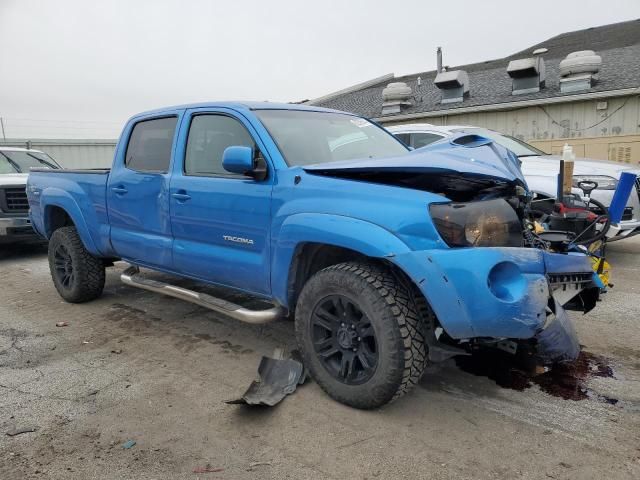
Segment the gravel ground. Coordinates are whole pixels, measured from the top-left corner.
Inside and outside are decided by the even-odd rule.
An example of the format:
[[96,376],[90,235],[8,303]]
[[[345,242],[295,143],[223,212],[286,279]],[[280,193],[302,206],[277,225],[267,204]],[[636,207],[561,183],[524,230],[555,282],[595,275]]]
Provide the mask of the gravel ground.
[[[63,303],[51,285],[45,251],[40,247],[0,248],[0,479],[46,478],[63,479],[172,479],[319,478],[568,479],[640,479],[640,240],[635,239],[610,245],[615,287],[593,312],[585,316],[573,314],[584,348],[613,369],[614,377],[587,375],[588,399],[576,401],[548,394],[535,384],[521,391],[498,386],[492,379],[463,372],[453,360],[429,369],[416,391],[396,403],[375,411],[357,411],[332,401],[311,381],[274,408],[250,408],[223,403],[240,395],[254,378],[260,357],[282,346],[293,347],[293,325],[285,320],[261,327],[242,324],[187,303],[123,286],[117,279],[125,264],[109,269],[105,294],[98,300],[81,306]],[[208,466],[221,472],[193,473],[195,468]],[[5,433],[24,428],[36,431],[10,436]],[[121,446],[130,439],[137,443],[128,450]],[[55,327],[62,320],[69,326]]]

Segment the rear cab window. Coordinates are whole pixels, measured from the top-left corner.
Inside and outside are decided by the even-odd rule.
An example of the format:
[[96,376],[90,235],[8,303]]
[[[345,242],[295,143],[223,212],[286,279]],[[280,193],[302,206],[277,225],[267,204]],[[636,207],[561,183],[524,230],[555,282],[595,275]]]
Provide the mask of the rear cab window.
[[135,124],[130,136],[125,155],[125,166],[129,169],[140,172],[159,173],[167,173],[169,169],[173,143],[177,122],[177,117],[173,116],[141,121]]

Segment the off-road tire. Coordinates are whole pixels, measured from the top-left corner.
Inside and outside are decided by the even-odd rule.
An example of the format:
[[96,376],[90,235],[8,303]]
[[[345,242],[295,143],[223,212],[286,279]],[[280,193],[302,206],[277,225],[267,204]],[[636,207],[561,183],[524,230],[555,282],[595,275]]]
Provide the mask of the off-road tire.
[[[61,297],[66,301],[72,303],[82,303],[98,298],[102,293],[105,281],[105,268],[102,260],[95,257],[86,250],[74,226],[67,226],[56,229],[49,240],[48,251],[48,257],[51,276],[56,289]],[[68,285],[64,285],[56,271],[56,252],[61,246],[68,253],[74,274]]]
[[[371,409],[380,407],[399,398],[409,391],[420,379],[429,360],[426,339],[429,319],[421,318],[420,308],[410,290],[411,286],[402,281],[389,269],[384,266],[371,263],[347,262],[328,267],[313,275],[304,286],[297,301],[295,316],[295,326],[297,341],[306,366],[314,379],[326,393],[339,402],[361,409]],[[349,385],[335,378],[325,367],[314,350],[312,332],[312,316],[317,305],[331,295],[346,296],[355,301],[373,325],[378,352],[378,363],[372,377],[364,383],[357,385]]]

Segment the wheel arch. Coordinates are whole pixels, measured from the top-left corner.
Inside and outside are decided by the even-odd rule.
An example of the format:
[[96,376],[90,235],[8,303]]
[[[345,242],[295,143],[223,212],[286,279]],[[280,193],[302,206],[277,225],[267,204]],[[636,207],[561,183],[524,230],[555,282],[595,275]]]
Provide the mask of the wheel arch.
[[392,265],[387,259],[410,250],[404,242],[387,230],[375,224],[354,218],[325,214],[298,214],[290,217],[283,223],[275,247],[272,262],[272,290],[274,298],[292,312],[295,308],[295,303],[304,283],[316,272],[331,265],[354,260],[364,260]]
[[74,226],[78,232],[81,240],[87,251],[94,255],[99,256],[100,254],[90,233],[80,208],[72,197],[67,193],[58,189],[47,189],[43,192],[41,201],[44,205],[43,212],[43,224],[44,234],[48,240],[55,230],[64,226]]

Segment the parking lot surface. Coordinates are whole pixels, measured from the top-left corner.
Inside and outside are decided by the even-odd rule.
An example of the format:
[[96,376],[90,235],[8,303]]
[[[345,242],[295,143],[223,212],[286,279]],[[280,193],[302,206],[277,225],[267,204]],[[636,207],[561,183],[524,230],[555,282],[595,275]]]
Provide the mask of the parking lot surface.
[[274,408],[253,408],[223,403],[241,395],[255,376],[259,360],[277,347],[294,348],[293,324],[285,319],[263,327],[242,324],[194,305],[121,285],[118,277],[126,263],[109,269],[104,294],[99,300],[78,306],[62,302],[50,280],[44,247],[2,247],[0,258],[0,479],[45,478],[63,479],[322,478],[379,479],[394,478],[489,479],[606,479],[640,478],[640,240],[632,239],[609,246],[615,286],[593,312],[584,316],[572,312],[585,352],[583,369],[531,382],[508,371],[497,372],[477,358],[462,363],[451,360],[428,369],[418,388],[401,400],[376,411],[358,411],[335,402],[310,381]]

